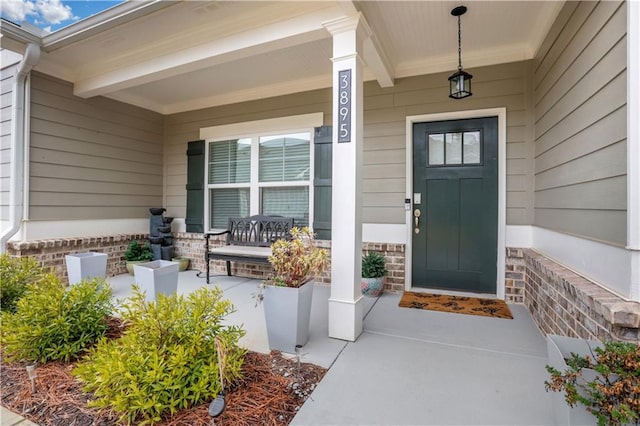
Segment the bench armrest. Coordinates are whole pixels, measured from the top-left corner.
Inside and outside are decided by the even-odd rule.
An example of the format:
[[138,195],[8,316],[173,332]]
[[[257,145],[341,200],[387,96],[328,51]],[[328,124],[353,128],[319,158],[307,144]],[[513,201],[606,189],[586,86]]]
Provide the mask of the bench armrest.
[[209,251],[209,238],[212,236],[217,236],[221,235],[228,234],[232,231],[228,230],[225,230],[225,231],[213,233],[206,233],[204,234],[205,242],[205,252],[208,253]]

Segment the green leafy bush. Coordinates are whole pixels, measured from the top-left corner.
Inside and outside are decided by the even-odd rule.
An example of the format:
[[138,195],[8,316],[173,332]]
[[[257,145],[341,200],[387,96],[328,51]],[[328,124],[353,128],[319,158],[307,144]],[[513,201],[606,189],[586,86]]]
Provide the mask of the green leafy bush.
[[39,266],[36,259],[28,257],[12,257],[5,253],[0,256],[0,310],[6,312],[14,312],[17,301],[23,296],[27,289],[27,285],[36,283],[44,277],[46,273],[44,269]]
[[8,360],[33,361],[46,362],[50,360],[59,360],[68,361],[78,358],[85,349],[103,335],[107,329],[107,316],[112,312],[111,289],[102,277],[89,281],[83,281],[66,289],[57,276],[48,273],[37,285],[28,285],[25,295],[17,302],[15,313],[2,312],[2,323],[1,339]]
[[153,254],[150,247],[149,243],[141,244],[137,241],[133,241],[129,243],[124,254],[125,261],[149,261],[153,260]]
[[[552,379],[545,382],[546,389],[565,393],[565,399],[569,405],[573,407],[578,403],[582,404],[596,417],[599,426],[612,425],[637,424],[640,420],[640,345],[626,342],[605,342],[603,348],[595,348],[595,353],[590,356],[580,356],[576,354],[572,354],[571,358],[566,360],[568,369],[563,373],[548,364],[546,368]],[[589,379],[583,374],[587,370],[593,370],[596,374],[588,374]]]
[[380,278],[386,275],[387,271],[384,256],[377,252],[370,252],[362,257],[362,278]]
[[75,369],[74,373],[83,384],[84,390],[93,393],[96,399],[88,403],[92,406],[112,409],[120,415],[120,421],[139,424],[153,424],[159,422],[164,414],[194,406],[213,399],[221,390],[219,364],[216,343],[223,352],[222,363],[225,386],[239,377],[245,352],[236,345],[245,332],[238,326],[222,326],[225,316],[234,311],[230,301],[222,299],[222,291],[218,288],[202,288],[186,297],[174,294],[170,296],[159,294],[155,302],[145,302],[144,294],[134,286],[134,294],[125,305],[123,316],[127,328],[121,338],[116,340],[101,339],[98,344]]

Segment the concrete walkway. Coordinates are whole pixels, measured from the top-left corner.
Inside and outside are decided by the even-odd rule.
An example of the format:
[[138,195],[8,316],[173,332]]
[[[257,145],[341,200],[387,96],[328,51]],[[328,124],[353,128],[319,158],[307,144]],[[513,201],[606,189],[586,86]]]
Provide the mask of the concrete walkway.
[[[297,425],[529,425],[552,425],[550,396],[544,389],[546,356],[545,341],[534,325],[524,307],[511,305],[514,320],[497,319],[403,308],[398,308],[399,294],[385,294],[377,299],[366,297],[364,331],[355,343],[329,338],[327,314],[330,288],[315,286],[309,341],[302,351],[302,360],[331,368],[292,422]],[[269,353],[262,305],[256,306],[254,297],[259,281],[244,278],[220,276],[212,279],[212,285],[219,285],[235,306],[237,311],[228,318],[229,323],[242,324],[247,333],[240,343],[250,350]],[[194,271],[179,273],[178,293],[186,294],[206,284],[204,279],[196,277]],[[116,300],[130,296],[133,276],[121,275],[110,279]],[[6,423],[3,409],[1,426],[17,424]]]

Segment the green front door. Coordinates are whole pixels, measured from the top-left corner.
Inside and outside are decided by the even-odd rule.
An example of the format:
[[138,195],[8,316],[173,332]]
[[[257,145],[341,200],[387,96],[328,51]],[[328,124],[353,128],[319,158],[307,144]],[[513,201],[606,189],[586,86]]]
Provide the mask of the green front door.
[[412,286],[417,287],[488,293],[496,293],[498,204],[497,117],[422,123],[413,124],[413,187],[412,236]]

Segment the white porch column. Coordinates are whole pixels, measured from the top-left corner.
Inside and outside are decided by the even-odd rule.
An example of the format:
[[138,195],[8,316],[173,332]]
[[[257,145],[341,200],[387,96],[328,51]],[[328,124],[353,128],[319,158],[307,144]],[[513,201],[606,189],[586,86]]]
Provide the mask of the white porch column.
[[329,337],[353,341],[362,333],[363,311],[363,302],[360,288],[362,245],[362,190],[363,98],[362,62],[361,58],[363,41],[367,36],[360,14],[326,23],[325,27],[333,36],[333,128],[332,179],[332,239],[331,262],[331,293],[329,301]]

